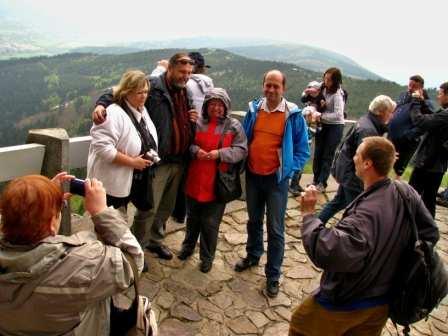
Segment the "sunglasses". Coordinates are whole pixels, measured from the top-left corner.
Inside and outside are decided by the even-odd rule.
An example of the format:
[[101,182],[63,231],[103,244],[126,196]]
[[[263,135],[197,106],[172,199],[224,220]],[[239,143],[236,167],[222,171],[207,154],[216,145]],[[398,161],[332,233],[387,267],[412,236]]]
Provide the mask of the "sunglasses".
[[194,66],[195,64],[195,62],[193,60],[189,59],[180,59],[176,61],[176,64],[179,64],[184,65],[189,64]]

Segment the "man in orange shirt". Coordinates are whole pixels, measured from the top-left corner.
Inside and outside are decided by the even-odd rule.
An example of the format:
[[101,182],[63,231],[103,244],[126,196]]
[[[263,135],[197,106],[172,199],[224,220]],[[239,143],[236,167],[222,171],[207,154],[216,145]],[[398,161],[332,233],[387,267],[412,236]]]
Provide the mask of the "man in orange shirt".
[[246,194],[249,219],[247,226],[248,236],[246,248],[247,256],[235,264],[235,271],[240,272],[252,266],[258,265],[259,260],[264,251],[263,244],[263,219],[266,207],[268,240],[267,257],[267,263],[265,267],[266,281],[266,294],[270,297],[276,297],[279,291],[279,281],[284,253],[284,222],[288,193],[289,180],[295,171],[302,170],[310,155],[308,141],[306,124],[299,108],[294,104],[287,101],[283,96],[286,86],[286,79],[284,74],[278,70],[271,70],[264,75],[263,82],[263,92],[264,96],[249,103],[249,109],[244,119],[243,126],[248,139],[249,149],[246,174]]

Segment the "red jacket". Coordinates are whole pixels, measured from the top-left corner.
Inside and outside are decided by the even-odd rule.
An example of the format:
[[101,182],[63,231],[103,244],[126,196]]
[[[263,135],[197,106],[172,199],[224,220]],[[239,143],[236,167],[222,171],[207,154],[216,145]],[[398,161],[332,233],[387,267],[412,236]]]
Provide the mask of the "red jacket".
[[[203,160],[199,160],[195,157],[199,149],[201,149],[207,152],[217,149],[225,121],[221,120],[213,119],[208,122],[199,118],[197,125],[196,132],[193,144],[190,149],[193,158],[189,165],[186,183],[186,195],[200,202],[212,202],[215,198],[215,181],[217,169],[217,161]],[[231,118],[230,127],[227,127],[223,140],[222,147],[219,151],[220,162],[219,167],[223,172],[228,168],[228,163],[235,163],[241,161],[246,156],[247,150],[247,140],[241,125],[236,119]]]

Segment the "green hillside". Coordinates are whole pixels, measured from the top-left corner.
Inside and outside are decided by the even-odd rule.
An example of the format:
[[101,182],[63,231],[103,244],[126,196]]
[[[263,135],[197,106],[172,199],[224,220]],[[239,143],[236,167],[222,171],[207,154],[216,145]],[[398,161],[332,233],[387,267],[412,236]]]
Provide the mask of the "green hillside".
[[[97,96],[106,88],[115,84],[126,69],[135,68],[150,72],[155,65],[157,60],[168,57],[178,51],[174,49],[163,49],[120,55],[104,55],[73,53],[58,56],[4,61],[0,61],[0,114],[2,118],[0,125],[0,146],[19,144],[25,141],[27,130],[31,128],[60,126],[66,128],[71,136],[86,135],[91,125],[90,114]],[[227,89],[231,97],[234,110],[245,110],[249,100],[261,94],[261,82],[263,73],[272,68],[280,69],[287,74],[288,99],[297,102],[304,87],[311,80],[320,79],[322,74],[303,69],[291,64],[249,59],[223,50],[201,49],[208,63],[212,66],[209,73],[216,85]],[[354,119],[365,112],[369,102],[375,96],[382,93],[395,97],[404,89],[395,83],[376,80],[359,80],[346,77],[343,84],[349,92],[348,116]]]
[[380,76],[364,68],[346,56],[328,50],[310,46],[297,44],[277,44],[227,48],[226,49],[239,55],[260,60],[267,60],[291,63],[313,71],[323,72],[330,67],[338,67],[348,76],[361,79],[383,80]]

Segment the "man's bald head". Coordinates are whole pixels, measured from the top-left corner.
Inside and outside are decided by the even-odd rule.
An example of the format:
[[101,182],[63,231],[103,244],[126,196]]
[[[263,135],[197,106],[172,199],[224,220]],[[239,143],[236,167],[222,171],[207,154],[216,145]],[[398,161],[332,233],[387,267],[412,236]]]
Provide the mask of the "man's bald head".
[[264,75],[263,82],[263,93],[267,100],[268,107],[271,109],[275,108],[281,101],[283,97],[285,90],[286,79],[283,73],[278,70],[270,70]]
[[268,76],[272,78],[273,77],[278,79],[279,77],[284,89],[286,86],[286,76],[279,70],[273,69],[275,70],[271,70],[265,73],[263,79],[263,86]]

